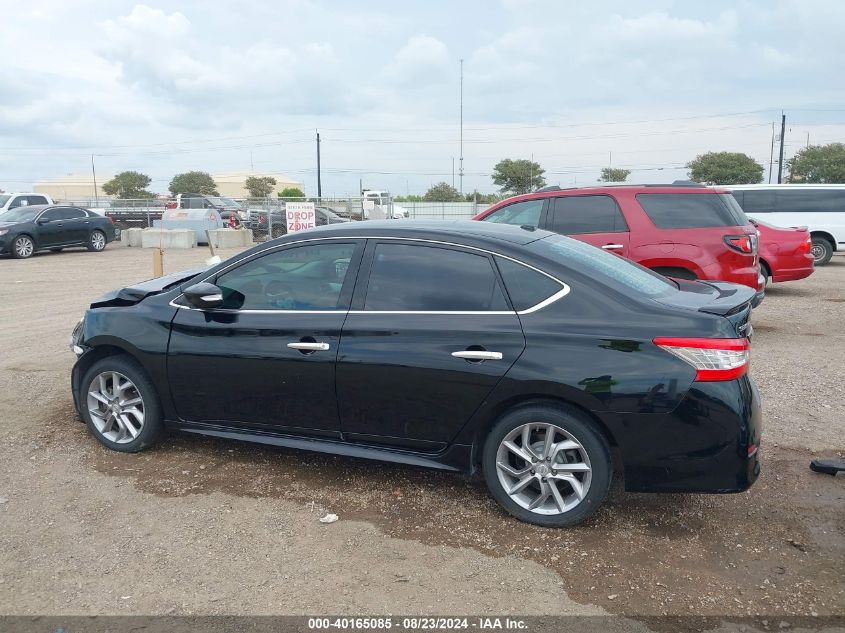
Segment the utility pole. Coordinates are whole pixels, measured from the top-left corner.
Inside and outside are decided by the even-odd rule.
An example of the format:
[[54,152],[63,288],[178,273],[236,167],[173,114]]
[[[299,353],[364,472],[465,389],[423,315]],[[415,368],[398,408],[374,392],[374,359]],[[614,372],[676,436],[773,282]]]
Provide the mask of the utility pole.
[[768,184],[771,184],[772,178],[773,160],[773,156],[775,140],[775,124],[773,121],[772,126],[771,144],[770,153],[770,158],[768,180]]
[[254,172],[253,150],[251,147],[250,149],[250,158],[251,172]]
[[786,118],[785,114],[782,114],[779,155],[778,174],[777,183],[780,184],[782,183],[784,151],[785,124]]
[[464,172],[463,163],[464,159],[463,154],[463,63],[464,61],[462,57],[460,60],[460,150],[459,169],[460,189],[460,193],[463,194],[463,180]]
[[94,154],[92,154],[91,157],[92,171],[94,190],[95,206],[99,207],[98,200],[97,185],[94,158]]
[[321,198],[321,169],[320,140],[320,136],[319,132],[316,133],[317,153],[317,183],[318,203]]

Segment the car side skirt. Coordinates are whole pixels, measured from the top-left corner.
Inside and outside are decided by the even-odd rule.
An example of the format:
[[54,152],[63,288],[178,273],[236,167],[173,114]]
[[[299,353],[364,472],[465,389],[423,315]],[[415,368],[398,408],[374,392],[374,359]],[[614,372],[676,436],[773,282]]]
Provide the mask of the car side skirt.
[[206,436],[250,442],[316,452],[397,463],[442,470],[466,472],[471,462],[472,445],[453,444],[441,453],[434,455],[365,445],[339,440],[316,438],[311,438],[206,424],[180,421],[167,421],[167,427],[173,430]]

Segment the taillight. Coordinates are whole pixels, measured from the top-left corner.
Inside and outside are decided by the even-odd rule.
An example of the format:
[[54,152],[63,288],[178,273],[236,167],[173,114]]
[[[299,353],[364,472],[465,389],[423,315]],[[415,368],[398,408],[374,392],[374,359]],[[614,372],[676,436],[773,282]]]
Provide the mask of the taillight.
[[756,252],[757,248],[757,235],[734,235],[724,236],[724,241],[728,246],[737,251],[748,254],[752,254]]
[[653,340],[654,344],[662,348],[683,360],[697,370],[696,380],[703,382],[733,380],[745,374],[748,368],[750,360],[750,350],[748,338],[719,339],[715,338],[682,338],[660,337]]
[[801,253],[810,253],[812,249],[812,238],[808,235],[806,239],[799,247],[798,252]]

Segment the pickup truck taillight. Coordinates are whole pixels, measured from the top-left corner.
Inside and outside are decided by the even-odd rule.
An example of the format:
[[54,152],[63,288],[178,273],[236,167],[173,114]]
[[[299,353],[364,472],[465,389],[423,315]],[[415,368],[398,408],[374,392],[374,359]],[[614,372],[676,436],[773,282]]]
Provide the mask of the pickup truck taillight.
[[750,346],[747,338],[720,339],[716,338],[683,338],[660,337],[653,339],[654,344],[681,359],[696,369],[696,380],[702,382],[725,381],[732,380],[740,377],[746,373],[750,362]]

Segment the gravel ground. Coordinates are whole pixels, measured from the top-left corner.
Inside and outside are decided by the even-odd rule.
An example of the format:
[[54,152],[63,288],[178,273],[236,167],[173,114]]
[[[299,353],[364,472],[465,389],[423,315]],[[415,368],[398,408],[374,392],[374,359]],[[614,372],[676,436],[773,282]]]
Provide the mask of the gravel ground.
[[[622,614],[635,617],[689,614],[738,617],[756,613],[779,617],[845,614],[845,478],[813,474],[807,466],[813,455],[842,456],[845,451],[845,398],[841,371],[845,342],[845,257],[838,257],[807,280],[773,286],[755,314],[752,371],[764,397],[763,474],[749,493],[722,496],[625,494],[616,483],[606,504],[589,523],[571,530],[545,530],[516,522],[498,509],[479,481],[447,473],[179,435],[140,455],[123,455],[104,450],[74,418],[68,384],[72,356],[66,347],[67,336],[88,303],[101,292],[144,278],[151,269],[151,252],[112,245],[104,253],[72,252],[39,255],[28,261],[0,260],[0,320],[0,440],[2,447],[0,490],[0,612],[15,614],[220,614],[411,613]],[[168,251],[164,267],[170,272],[201,263],[207,251]],[[337,512],[341,521],[325,526],[316,520],[325,511]]]

